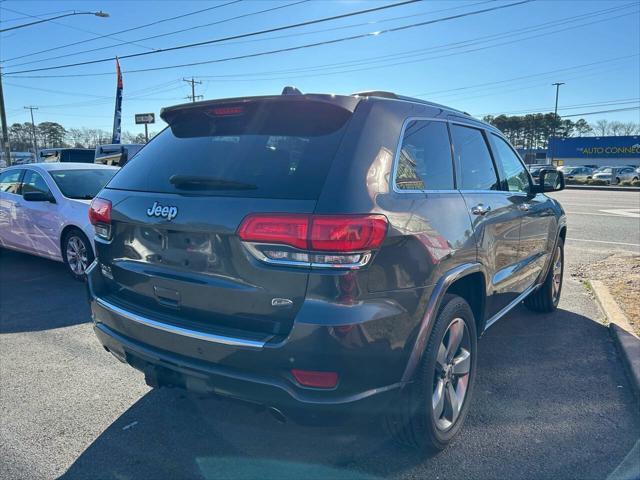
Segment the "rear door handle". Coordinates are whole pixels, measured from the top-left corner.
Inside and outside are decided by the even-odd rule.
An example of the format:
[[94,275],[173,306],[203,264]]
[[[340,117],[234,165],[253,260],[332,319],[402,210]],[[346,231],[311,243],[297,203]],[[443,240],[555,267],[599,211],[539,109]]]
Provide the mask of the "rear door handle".
[[472,206],[471,212],[472,214],[481,216],[486,214],[491,211],[491,207],[487,205],[487,206],[481,203],[473,207]]
[[518,205],[519,210],[520,210],[523,212],[528,212],[530,209],[530,204],[526,203],[522,203]]

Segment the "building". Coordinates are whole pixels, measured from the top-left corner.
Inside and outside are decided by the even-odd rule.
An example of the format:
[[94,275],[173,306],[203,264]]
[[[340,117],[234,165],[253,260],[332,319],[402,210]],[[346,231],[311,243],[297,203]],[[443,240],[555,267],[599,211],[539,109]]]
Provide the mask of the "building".
[[550,138],[547,157],[558,165],[578,165],[607,166],[640,165],[640,136],[605,136],[603,137],[584,137]]

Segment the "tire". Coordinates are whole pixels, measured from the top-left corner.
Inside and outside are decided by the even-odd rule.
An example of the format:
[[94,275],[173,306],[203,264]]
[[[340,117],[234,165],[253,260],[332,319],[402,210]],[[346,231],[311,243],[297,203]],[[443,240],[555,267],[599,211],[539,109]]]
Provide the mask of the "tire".
[[[401,444],[426,451],[439,451],[444,449],[452,440],[462,427],[471,402],[476,373],[477,353],[477,336],[474,315],[468,303],[462,297],[447,294],[444,298],[414,380],[400,395],[400,400],[385,419],[386,430]],[[458,346],[452,355],[449,348],[453,330],[463,333]],[[439,414],[433,403],[436,397],[439,390],[442,407]],[[451,399],[455,397],[458,406],[458,415],[454,416]],[[457,375],[453,364],[464,365]],[[447,359],[443,370],[440,358]],[[462,395],[461,407],[459,400]]]
[[88,239],[84,233],[78,229],[75,228],[66,232],[61,243],[62,247],[62,254],[64,262],[70,274],[77,280],[84,281],[86,277],[85,272],[86,268],[93,262],[94,258],[92,247]]
[[533,311],[545,313],[553,312],[557,308],[560,298],[562,289],[564,266],[564,240],[560,237],[555,248],[552,259],[552,263],[542,286],[527,297],[524,302],[527,307]]
[[620,184],[620,178],[616,178],[616,184]]

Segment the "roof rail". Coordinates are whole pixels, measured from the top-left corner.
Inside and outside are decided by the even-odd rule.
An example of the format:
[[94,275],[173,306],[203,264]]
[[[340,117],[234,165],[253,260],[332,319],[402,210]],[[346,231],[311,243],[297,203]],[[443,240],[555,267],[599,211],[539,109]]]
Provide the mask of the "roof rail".
[[285,86],[282,91],[281,95],[302,95],[302,92],[297,88],[293,86]]
[[390,98],[395,99],[399,98],[398,95],[392,92],[375,90],[376,91],[369,91],[357,92],[351,95],[354,96],[358,96],[367,97],[372,96],[386,98]]
[[364,92],[358,92],[351,95],[358,96],[377,97],[394,99],[417,103],[434,107],[466,115],[467,116],[472,116],[468,113],[451,107],[413,97],[399,95],[395,93],[386,91],[366,91]]

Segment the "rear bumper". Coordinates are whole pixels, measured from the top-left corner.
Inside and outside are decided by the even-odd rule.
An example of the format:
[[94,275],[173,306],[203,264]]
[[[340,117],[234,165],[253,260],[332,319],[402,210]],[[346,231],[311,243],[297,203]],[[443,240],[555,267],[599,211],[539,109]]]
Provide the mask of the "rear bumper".
[[[280,409],[286,416],[304,422],[329,414],[339,418],[353,418],[363,415],[376,415],[390,404],[403,385],[400,381],[406,361],[404,349],[393,349],[388,341],[381,341],[370,334],[389,318],[374,318],[356,325],[344,337],[326,323],[314,324],[296,324],[287,339],[238,338],[216,333],[191,330],[132,312],[111,303],[98,295],[102,275],[94,264],[87,274],[94,330],[101,344],[118,359],[143,372],[148,383],[153,386],[174,386],[202,393],[211,393]],[[299,385],[289,372],[293,368],[322,371],[336,371],[339,375],[338,385],[332,389],[315,389]]]

